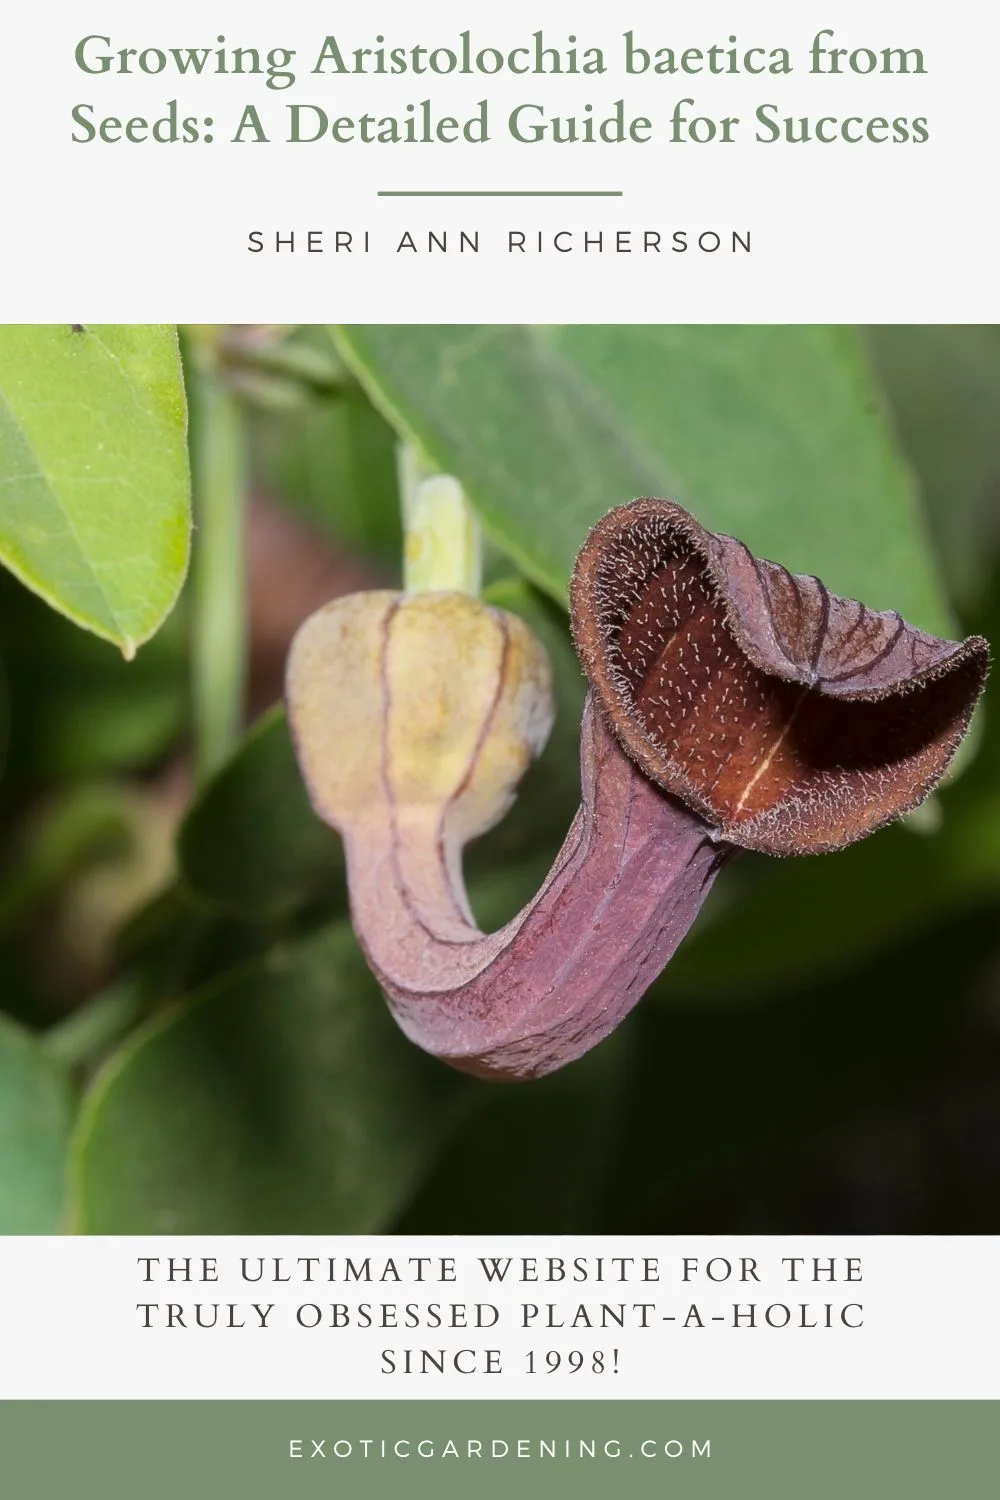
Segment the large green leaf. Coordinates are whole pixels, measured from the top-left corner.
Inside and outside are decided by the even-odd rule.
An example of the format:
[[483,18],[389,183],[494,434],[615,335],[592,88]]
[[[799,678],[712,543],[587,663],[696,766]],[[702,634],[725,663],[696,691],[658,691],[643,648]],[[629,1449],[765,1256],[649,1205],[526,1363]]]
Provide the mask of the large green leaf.
[[140,1030],[100,1073],[83,1110],[73,1153],[73,1227],[83,1232],[318,1233],[379,1231],[400,1209],[414,1189],[450,1120],[464,1080],[412,1047],[397,1029],[346,925],[341,924],[248,966]]
[[432,462],[462,480],[494,540],[541,586],[563,599],[573,560],[589,526],[610,507],[644,493],[678,499],[710,527],[737,535],[756,551],[796,571],[817,574],[833,589],[879,608],[896,608],[917,626],[947,634],[952,629],[909,473],[893,442],[859,336],[852,329],[796,326],[630,327],[369,326],[340,329],[340,348],[394,425],[418,443]]
[[155,326],[6,325],[0,328],[0,560],[49,603],[78,624],[119,645],[127,657],[154,632],[174,603],[187,567],[190,523],[185,401],[176,337],[172,328]]
[[66,1072],[30,1033],[0,1015],[0,1234],[48,1234],[58,1230],[65,1192],[65,1155],[72,1111],[71,1090]]

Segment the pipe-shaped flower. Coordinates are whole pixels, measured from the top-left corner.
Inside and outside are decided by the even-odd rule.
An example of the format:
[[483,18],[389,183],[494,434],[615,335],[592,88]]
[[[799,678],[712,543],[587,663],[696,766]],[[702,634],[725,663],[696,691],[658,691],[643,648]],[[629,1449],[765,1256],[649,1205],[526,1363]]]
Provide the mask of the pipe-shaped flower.
[[425,1049],[464,1070],[495,1078],[528,1078],[550,1072],[584,1053],[615,1027],[661,971],[686,933],[720,868],[740,845],[786,854],[841,847],[915,805],[941,776],[963,734],[985,678],[988,652],[984,641],[944,642],[829,593],[822,584],[753,558],[738,541],[709,534],[675,505],[645,499],[612,512],[590,533],[578,560],[571,591],[573,634],[591,683],[581,731],[581,807],[548,877],[532,902],[499,932],[485,936],[474,925],[462,882],[461,847],[504,815],[523,770],[544,744],[551,722],[551,692],[545,655],[523,622],[458,593],[357,595],[337,601],[307,621],[293,643],[288,672],[288,709],[300,761],[315,809],[345,838],[352,917],[360,942],[403,1031]]

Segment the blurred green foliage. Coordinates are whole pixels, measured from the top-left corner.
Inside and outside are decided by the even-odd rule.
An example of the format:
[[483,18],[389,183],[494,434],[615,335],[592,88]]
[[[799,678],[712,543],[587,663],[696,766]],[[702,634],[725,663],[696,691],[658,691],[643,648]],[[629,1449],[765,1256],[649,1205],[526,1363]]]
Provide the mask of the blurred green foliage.
[[[211,648],[185,597],[133,663],[51,610],[10,575],[0,578],[0,1011],[0,1232],[822,1230],[962,1232],[1000,1228],[1000,732],[988,701],[975,757],[939,795],[937,826],[896,826],[839,855],[784,862],[746,855],[731,866],[674,962],[618,1033],[578,1064],[536,1084],[500,1087],[459,1076],[415,1051],[393,1025],[350,932],[340,843],[310,812],[280,705],[267,707],[207,785],[192,784],[191,657]],[[535,891],[578,804],[578,722],[584,687],[563,612],[569,567],[589,524],[635,493],[664,493],[785,564],[944,633],[1000,634],[1000,339],[995,328],[371,328],[198,330],[245,423],[253,505],[266,505],[270,530],[244,623],[254,709],[278,693],[264,669],[306,609],[305,572],[399,577],[398,432],[465,484],[494,548],[488,597],[526,618],[550,651],[559,706],[555,733],[510,815],[468,853],[470,899],[483,926],[499,925]],[[70,393],[80,336],[46,329],[23,361],[37,375],[51,358]],[[147,607],[148,573],[115,559],[116,608]],[[96,444],[126,399],[119,388],[89,386]],[[160,499],[170,515],[187,515],[186,456]],[[116,499],[95,494],[92,533],[107,542]],[[23,529],[29,495],[0,506],[4,537]],[[155,598],[177,588],[177,554],[166,549]],[[134,474],[125,449],[105,468],[118,489]],[[66,476],[88,460],[75,429]]]

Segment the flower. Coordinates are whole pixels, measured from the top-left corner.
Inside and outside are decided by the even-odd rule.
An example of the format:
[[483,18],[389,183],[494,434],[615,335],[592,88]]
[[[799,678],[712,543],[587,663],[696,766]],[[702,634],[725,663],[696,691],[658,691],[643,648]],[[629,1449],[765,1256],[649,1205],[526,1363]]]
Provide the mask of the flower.
[[534,899],[497,933],[483,934],[474,924],[462,881],[461,848],[501,818],[551,726],[552,698],[545,654],[523,622],[459,592],[357,594],[334,602],[305,622],[290,650],[287,693],[293,736],[314,807],[345,839],[352,919],[358,939],[401,1028],[415,1043],[457,1068],[494,1079],[525,1079],[552,1072],[590,1049],[619,1023],[663,969],[691,925],[720,869],[741,846],[788,855],[841,848],[916,806],[942,776],[965,732],[988,671],[988,647],[980,637],[950,643],[828,591],[820,581],[755,558],[740,541],[708,532],[676,504],[646,498],[609,512],[584,541],[571,582],[573,639],[591,684],[581,725],[581,805],[551,871]]

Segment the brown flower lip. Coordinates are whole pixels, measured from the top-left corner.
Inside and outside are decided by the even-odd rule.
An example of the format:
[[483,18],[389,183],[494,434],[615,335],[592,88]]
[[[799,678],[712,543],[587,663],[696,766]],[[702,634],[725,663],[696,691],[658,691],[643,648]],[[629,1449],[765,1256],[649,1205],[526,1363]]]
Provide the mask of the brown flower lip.
[[678,505],[659,499],[640,499],[610,511],[591,531],[578,556],[571,587],[571,619],[576,648],[602,708],[622,747],[651,779],[704,818],[730,844],[777,855],[838,850],[915,807],[941,777],[963,737],[988,673],[989,648],[980,636],[953,643],[907,625],[896,612],[877,612],[831,593],[820,580],[755,557],[740,540],[708,531]]

